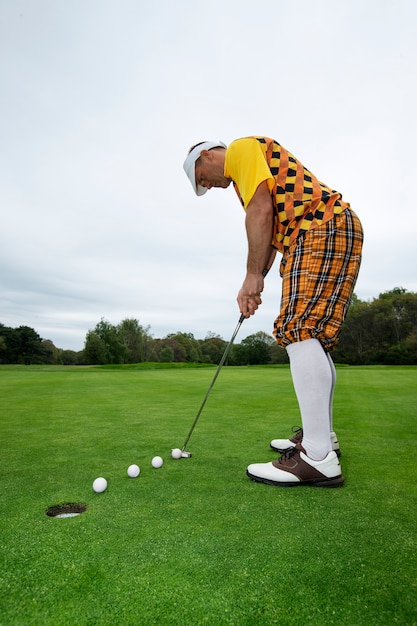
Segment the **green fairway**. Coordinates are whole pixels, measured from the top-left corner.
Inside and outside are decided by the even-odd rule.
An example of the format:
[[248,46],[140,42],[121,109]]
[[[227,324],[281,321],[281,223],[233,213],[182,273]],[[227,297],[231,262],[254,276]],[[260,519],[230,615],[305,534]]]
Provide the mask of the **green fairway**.
[[[416,515],[417,511],[416,454],[417,367],[339,367],[335,401],[335,427],[341,447],[345,484],[341,489],[281,488],[250,482],[245,473],[248,463],[273,460],[269,440],[289,435],[292,426],[301,424],[288,366],[223,368],[187,447],[193,458],[172,460],[170,448],[181,447],[215,372],[215,368],[78,367],[1,367],[0,372],[1,534],[0,625],[200,625],[366,625],[417,624]],[[87,511],[77,517],[58,519],[45,515],[47,507],[68,502],[88,505]],[[98,475],[108,479],[107,492],[94,494],[91,483]],[[134,462],[141,467],[139,478],[128,478],[127,467]],[[150,461],[155,454],[164,457],[164,466],[153,470]]]

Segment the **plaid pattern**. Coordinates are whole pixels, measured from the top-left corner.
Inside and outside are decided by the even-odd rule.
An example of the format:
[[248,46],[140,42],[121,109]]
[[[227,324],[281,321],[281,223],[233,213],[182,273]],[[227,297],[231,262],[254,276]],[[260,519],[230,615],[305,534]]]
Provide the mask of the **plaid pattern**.
[[352,210],[347,208],[342,214],[298,237],[284,253],[281,262],[280,271],[282,279],[282,296],[280,313],[274,323],[274,333],[278,343],[284,347],[294,342],[317,337],[325,350],[330,351],[337,343],[343,322],[347,314],[360,266],[363,238],[362,226],[358,218]]

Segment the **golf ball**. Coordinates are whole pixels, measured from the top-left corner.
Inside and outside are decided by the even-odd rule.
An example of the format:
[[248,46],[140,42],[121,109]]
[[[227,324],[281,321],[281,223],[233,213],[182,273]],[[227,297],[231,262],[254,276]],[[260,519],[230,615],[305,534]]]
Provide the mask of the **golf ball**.
[[107,481],[104,477],[99,477],[94,480],[93,485],[93,489],[96,493],[100,493],[104,492],[107,488]]
[[175,448],[171,450],[171,455],[173,459],[180,459],[182,456],[182,452],[179,448]]
[[138,465],[134,464],[133,464],[129,466],[127,470],[127,473],[129,477],[134,478],[138,477],[140,473],[140,469]]
[[152,466],[155,468],[160,468],[163,464],[163,459],[159,456],[155,456],[152,460]]

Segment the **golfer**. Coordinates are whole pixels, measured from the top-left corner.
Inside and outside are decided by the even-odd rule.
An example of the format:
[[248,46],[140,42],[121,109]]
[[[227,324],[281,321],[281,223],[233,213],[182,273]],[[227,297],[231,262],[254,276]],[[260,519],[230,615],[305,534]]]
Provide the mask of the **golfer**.
[[184,163],[184,169],[198,197],[213,187],[226,188],[232,183],[245,211],[248,248],[246,275],[237,297],[240,312],[247,318],[255,313],[261,303],[261,296],[264,286],[263,270],[272,267],[277,251],[281,253],[280,270],[282,281],[281,309],[274,323],[274,334],[278,343],[287,350],[292,378],[301,414],[302,428],[294,429],[291,438],[271,440],[271,448],[283,454],[273,462],[251,464],[246,471],[252,480],[280,486],[306,485],[335,488],[345,482],[339,461],[340,449],[332,422],[332,406],[336,372],[330,353],[336,344],[349,307],[360,266],[363,238],[361,223],[341,194],[321,182],[294,156],[275,140],[262,136],[252,136],[235,140],[228,146],[221,142],[205,141],[192,147]]

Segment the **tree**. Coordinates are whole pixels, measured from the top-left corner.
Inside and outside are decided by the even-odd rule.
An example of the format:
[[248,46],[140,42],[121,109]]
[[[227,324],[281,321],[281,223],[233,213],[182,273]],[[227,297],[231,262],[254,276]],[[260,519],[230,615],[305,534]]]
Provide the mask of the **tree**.
[[159,361],[163,363],[166,363],[173,362],[174,357],[174,353],[172,348],[171,347],[166,345],[161,350],[159,354]]
[[[200,345],[192,333],[184,333],[178,331],[177,333],[168,335],[166,339],[172,341],[177,347],[177,351],[173,345],[171,346],[174,350],[175,360],[180,360],[191,362],[201,362],[203,359]],[[177,355],[180,350],[183,356],[181,359],[177,358]]]
[[83,362],[84,358],[84,351],[77,352],[70,350],[59,350],[59,362],[63,365],[79,365]]
[[[175,362],[187,362],[187,354],[185,346],[181,343],[177,341],[176,335],[170,335],[159,341],[159,356],[162,349],[169,348],[172,352],[173,358],[171,359]],[[159,357],[160,361],[160,355]]]
[[96,326],[93,332],[102,340],[105,348],[105,363],[110,364],[120,364],[126,362],[127,348],[119,334],[118,328],[103,318]]
[[355,297],[349,311],[340,336],[340,340],[334,352],[334,359],[339,362],[343,362],[351,364],[408,364],[417,363],[417,350],[413,338],[417,332],[417,294],[407,291],[399,286],[391,290],[383,293],[377,298],[370,302],[362,302]]
[[9,329],[12,331],[9,335],[7,342],[9,350],[9,363],[22,363],[29,366],[32,363],[44,362],[45,355],[41,344],[42,340],[38,333],[33,329],[27,326],[20,326],[16,329]]
[[232,353],[232,363],[240,365],[257,365],[270,363],[271,359],[270,351],[272,346],[275,342],[274,339],[262,331],[260,331],[243,339],[241,343],[235,346]]
[[47,363],[50,356],[45,348],[42,344],[42,340],[38,333],[33,329],[27,326],[22,325],[14,329],[0,324],[0,362],[18,364]]
[[387,308],[389,313],[387,321],[392,325],[392,331],[396,342],[399,346],[417,325],[417,299],[416,294],[409,293],[401,287],[397,287],[390,291],[380,294],[379,299],[382,302],[387,304]]
[[[7,362],[5,361],[4,360],[4,356],[7,352],[7,345],[6,340],[4,336],[0,335],[0,363]],[[0,325],[1,326],[5,327],[2,325]]]
[[372,309],[370,303],[360,301],[356,299],[352,304],[341,332],[340,339],[332,355],[335,361],[340,363],[361,364],[365,363],[370,357],[375,345],[378,341],[378,337],[375,331]]
[[15,333],[15,329],[6,326],[1,323],[0,328],[1,345],[3,346],[0,352],[1,360],[2,363],[18,363],[20,362],[18,354],[17,337]]
[[273,364],[287,364],[289,361],[288,355],[286,349],[279,345],[275,340],[273,344],[270,348],[270,362]]
[[92,330],[89,330],[86,336],[84,347],[84,358],[86,363],[92,365],[99,365],[106,364],[107,362],[106,346],[104,341],[97,333]]
[[203,362],[218,364],[221,359],[227,344],[220,336],[213,333],[208,333],[205,339],[200,342],[200,346],[202,357]]
[[54,364],[58,363],[59,357],[59,350],[55,346],[51,340],[42,340],[41,344],[44,354],[44,362],[50,364]]
[[150,326],[142,327],[137,319],[125,319],[118,325],[117,330],[120,339],[124,344],[127,351],[126,362],[131,363],[145,362],[149,359],[152,341],[152,337],[149,332]]

